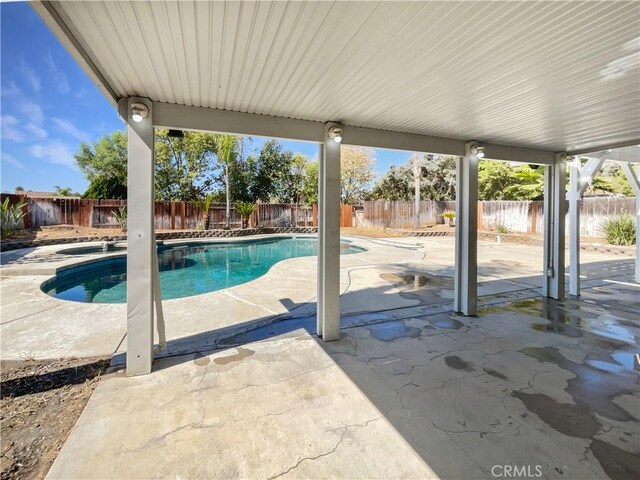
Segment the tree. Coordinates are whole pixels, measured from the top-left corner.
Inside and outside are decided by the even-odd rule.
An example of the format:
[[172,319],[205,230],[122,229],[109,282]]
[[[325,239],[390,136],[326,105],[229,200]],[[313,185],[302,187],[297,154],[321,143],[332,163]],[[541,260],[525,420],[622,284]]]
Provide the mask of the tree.
[[478,166],[478,196],[479,200],[514,200],[514,193],[507,191],[507,187],[511,186],[517,180],[514,174],[514,168],[509,164],[505,162],[486,160],[481,160]]
[[305,174],[304,187],[303,194],[304,202],[308,204],[318,204],[318,164],[317,160],[312,162],[308,162],[305,167]]
[[65,197],[74,196],[74,194],[70,187],[65,187],[55,186],[54,189],[54,193],[58,196]]
[[374,200],[407,200],[411,197],[409,179],[409,173],[407,165],[398,167],[392,165],[377,183],[373,189],[370,196]]
[[250,193],[253,200],[259,200],[265,202],[276,200],[280,201],[282,196],[288,195],[285,190],[283,178],[287,175],[290,170],[293,159],[293,152],[284,150],[282,144],[275,140],[268,140],[262,147],[257,160],[256,165],[254,181],[250,188]]
[[158,130],[156,134],[155,157],[155,188],[157,200],[169,200],[192,201],[203,196],[206,192],[210,191],[218,180],[216,170],[218,166],[215,162],[221,136],[216,134],[186,131],[182,138],[168,137],[168,130]]
[[296,153],[291,159],[288,170],[281,172],[277,189],[277,197],[280,202],[301,204],[304,200],[306,184],[307,165],[309,162],[308,158],[300,153]]
[[375,173],[373,168],[375,161],[374,151],[372,149],[357,147],[343,146],[341,149],[341,201],[345,204],[353,204],[364,199],[372,181],[375,177]]
[[14,191],[17,192],[24,192],[24,188],[22,186],[18,186],[16,187],[15,187]]
[[[456,181],[455,174],[455,157],[430,154],[426,154],[419,160],[420,194],[421,200],[434,200],[438,201],[453,200],[455,196]],[[406,164],[398,167],[392,166],[376,185],[371,194],[371,198],[375,199],[398,200],[415,200],[415,184],[414,161],[412,156]]]
[[515,200],[542,200],[544,197],[544,169],[540,168],[534,169],[527,165],[523,165],[514,168],[514,183],[505,188],[505,192]]
[[428,200],[445,201],[454,200],[456,195],[456,157],[431,154],[425,154],[422,164],[422,171],[421,194],[423,200]]
[[85,198],[109,198],[122,199],[126,198],[127,184],[127,134],[122,131],[117,131],[101,138],[92,144],[81,142],[80,150],[74,157],[80,169],[90,183],[88,188],[84,195]]
[[230,172],[237,159],[238,151],[238,137],[231,135],[218,135],[215,152],[218,162],[223,167],[223,174],[225,189],[226,207],[225,228],[230,228],[230,216],[231,194],[231,185]]
[[91,181],[89,186],[83,195],[84,198],[93,199],[127,199],[127,184],[122,182],[120,179],[110,176],[100,176]]
[[251,155],[245,156],[246,152],[253,141],[251,137],[240,137],[238,140],[238,159],[230,165],[230,180],[231,198],[236,201],[245,202],[251,202],[255,201],[251,193],[252,187],[255,181],[257,164],[257,160],[255,156]]
[[586,192],[593,193],[597,190],[609,192],[609,193],[620,194],[627,196],[633,196],[634,194],[626,176],[619,164],[615,162],[606,161],[591,185]]

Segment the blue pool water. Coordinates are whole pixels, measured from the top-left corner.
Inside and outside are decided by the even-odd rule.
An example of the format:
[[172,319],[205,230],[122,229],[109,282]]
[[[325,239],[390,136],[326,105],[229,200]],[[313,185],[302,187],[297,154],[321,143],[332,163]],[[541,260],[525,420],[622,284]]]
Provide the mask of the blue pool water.
[[[316,238],[276,238],[233,243],[190,244],[158,247],[158,253],[162,299],[169,299],[186,297],[223,289],[251,281],[263,275],[277,262],[290,258],[316,255],[318,243]],[[82,302],[99,303],[126,303],[126,257],[112,257],[69,268],[59,273],[51,280],[45,283],[42,288],[44,292],[59,299]],[[359,253],[366,250],[343,242],[341,246],[341,254]]]

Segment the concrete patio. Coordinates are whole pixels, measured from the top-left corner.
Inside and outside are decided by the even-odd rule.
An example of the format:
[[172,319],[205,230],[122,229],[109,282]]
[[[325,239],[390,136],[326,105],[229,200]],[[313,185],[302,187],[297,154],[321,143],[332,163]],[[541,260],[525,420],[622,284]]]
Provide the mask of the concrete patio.
[[[49,269],[61,262],[78,262],[41,250],[3,262],[2,358],[18,358],[22,355],[82,355],[89,346],[114,355],[115,371],[101,382],[49,473],[49,478],[279,478],[506,478],[505,468],[517,468],[544,479],[637,478],[640,473],[640,370],[633,354],[638,354],[640,289],[633,281],[633,258],[612,254],[583,251],[583,297],[560,302],[540,296],[540,247],[479,241],[479,316],[468,317],[452,315],[453,238],[390,239],[351,239],[368,252],[343,257],[341,272],[342,335],[339,341],[324,343],[315,337],[315,256],[286,260],[255,281],[218,292],[164,302],[169,343],[150,376],[126,378],[123,369],[124,305],[80,304],[47,297],[37,286],[49,275],[29,276],[30,269]],[[216,305],[216,315],[204,315],[208,305]]]
[[532,477],[565,479],[636,478],[640,475],[640,406],[639,369],[633,355],[638,352],[638,287],[614,283],[585,289],[582,300],[553,301],[540,298],[504,302],[483,308],[477,319],[429,312],[427,307],[414,306],[379,315],[354,315],[347,319],[339,341],[323,343],[313,334],[314,318],[285,320],[226,341],[239,346],[158,360],[150,376],[126,378],[122,370],[101,382],[49,473],[49,478],[465,478],[505,478],[505,468],[526,468]]

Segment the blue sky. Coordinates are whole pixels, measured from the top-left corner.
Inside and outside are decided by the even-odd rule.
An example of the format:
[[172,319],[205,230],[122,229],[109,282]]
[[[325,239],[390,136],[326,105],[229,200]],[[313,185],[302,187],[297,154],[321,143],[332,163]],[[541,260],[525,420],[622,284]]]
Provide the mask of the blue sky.
[[[55,186],[67,187],[82,193],[88,184],[75,164],[73,156],[79,149],[80,141],[91,142],[115,130],[124,128],[114,109],[44,24],[28,4],[24,2],[0,3],[1,27],[1,86],[0,190],[12,193],[17,185],[33,191],[52,191]],[[405,163],[410,156],[408,152],[376,150],[376,172],[383,173],[390,165]],[[317,159],[317,145],[312,143],[284,141],[284,147]],[[259,149],[265,139],[254,138],[253,148]]]

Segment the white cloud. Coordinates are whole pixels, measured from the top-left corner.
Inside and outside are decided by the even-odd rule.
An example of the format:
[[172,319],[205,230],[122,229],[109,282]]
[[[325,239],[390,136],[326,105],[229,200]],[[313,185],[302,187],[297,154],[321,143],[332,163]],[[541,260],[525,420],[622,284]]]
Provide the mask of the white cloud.
[[46,138],[48,134],[46,130],[32,123],[29,123],[24,126],[25,131],[29,133],[33,138],[40,140]]
[[[31,101],[23,100],[17,104],[14,110],[18,116],[10,115],[3,115],[1,118],[1,135],[2,139],[17,142],[23,142],[31,139],[40,140],[47,137],[47,132],[42,126],[45,117],[40,105]],[[18,119],[24,119],[24,122]]]
[[3,115],[0,119],[0,126],[1,138],[4,140],[8,140],[16,142],[21,142],[25,140],[25,135],[21,128],[20,128],[18,119],[10,115]]
[[28,122],[33,124],[37,126],[42,126],[44,119],[44,114],[42,109],[40,105],[32,101],[26,100],[20,102],[17,106],[17,108],[25,117]]
[[71,137],[80,141],[88,141],[90,138],[90,134],[84,131],[78,129],[71,121],[59,118],[53,118],[52,121],[53,123],[59,131],[68,135]]
[[38,106],[33,110],[29,105],[25,109],[33,112],[35,122],[29,122],[21,124],[19,120],[12,115],[3,115],[1,119],[1,135],[3,140],[9,140],[13,142],[23,142],[30,139],[41,140],[47,137],[47,131],[40,126],[44,117]]
[[0,92],[3,98],[4,97],[14,97],[12,98],[20,97],[22,94],[20,90],[14,82],[11,82],[7,85],[3,85],[1,90]]
[[49,51],[45,60],[48,67],[50,76],[54,86],[59,93],[63,94],[67,94],[70,92],[70,88],[68,80],[66,74],[61,70],[57,66],[50,52]]
[[35,93],[39,93],[40,89],[40,79],[33,69],[27,65],[23,60],[20,69],[21,72],[26,79],[27,82]]
[[72,150],[66,143],[56,140],[55,140],[41,144],[34,145],[27,150],[35,157],[44,159],[50,163],[64,165],[71,168],[77,168]]
[[4,163],[6,163],[14,166],[21,169],[25,169],[25,167],[21,162],[11,155],[7,153],[1,151],[0,156],[0,160]]

